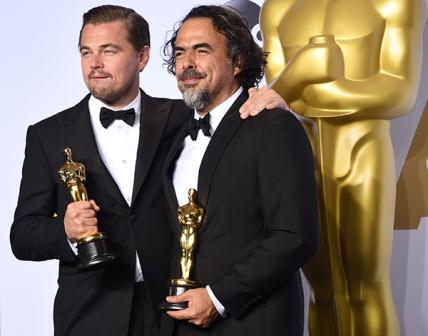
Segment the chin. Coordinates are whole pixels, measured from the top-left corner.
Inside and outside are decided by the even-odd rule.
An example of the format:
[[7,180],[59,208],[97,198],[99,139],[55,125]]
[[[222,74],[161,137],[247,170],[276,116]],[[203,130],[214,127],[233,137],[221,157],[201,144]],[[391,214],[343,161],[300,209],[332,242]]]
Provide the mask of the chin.
[[95,89],[91,90],[91,94],[98,99],[105,101],[108,101],[108,99],[115,95],[109,90],[105,88],[93,88]]

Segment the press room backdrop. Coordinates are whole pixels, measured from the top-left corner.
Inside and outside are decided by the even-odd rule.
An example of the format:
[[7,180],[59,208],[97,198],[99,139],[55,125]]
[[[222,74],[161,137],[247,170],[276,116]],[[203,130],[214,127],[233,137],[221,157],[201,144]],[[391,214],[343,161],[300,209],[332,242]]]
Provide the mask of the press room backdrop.
[[[82,14],[90,8],[107,2],[94,0],[57,1],[53,0],[12,0],[2,3],[2,19],[0,23],[0,123],[0,220],[0,336],[44,336],[53,334],[52,319],[52,309],[57,277],[57,261],[35,262],[16,261],[10,250],[9,233],[17,198],[24,151],[26,130],[29,125],[75,104],[87,93],[81,74],[79,55],[77,46]],[[416,215],[417,228],[410,230],[395,230],[391,272],[393,292],[403,335],[408,336],[428,335],[428,222],[427,218],[428,178],[428,109],[427,105],[428,87],[428,25],[425,25],[424,44],[424,62],[417,102],[411,112],[403,118],[393,121],[391,130],[396,156],[398,178],[410,149],[411,156],[427,163],[417,176],[410,163],[403,170],[413,181],[415,190],[399,190],[398,198],[401,208]],[[163,66],[160,51],[168,30],[194,6],[213,2],[189,0],[157,2],[136,1],[117,1],[112,3],[132,7],[149,21],[152,39],[151,60],[141,76],[142,87],[151,95],[175,98],[180,97],[173,77],[167,73]],[[245,8],[256,39],[260,39],[259,28],[257,23],[258,11],[264,1],[234,0],[230,4]]]

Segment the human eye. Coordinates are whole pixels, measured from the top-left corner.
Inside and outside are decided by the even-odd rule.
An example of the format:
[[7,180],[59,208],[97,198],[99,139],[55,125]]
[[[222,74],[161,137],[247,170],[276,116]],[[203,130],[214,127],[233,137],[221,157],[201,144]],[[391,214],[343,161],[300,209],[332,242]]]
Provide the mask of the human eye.
[[198,54],[205,55],[203,54],[208,54],[209,50],[206,48],[198,48],[197,51]]
[[114,55],[117,51],[113,48],[107,48],[103,50],[103,54],[106,55]]
[[90,53],[90,51],[86,49],[81,49],[80,51],[81,57],[85,57],[83,58],[89,57]]
[[182,50],[175,50],[174,55],[176,59],[179,58],[184,55],[184,51]]

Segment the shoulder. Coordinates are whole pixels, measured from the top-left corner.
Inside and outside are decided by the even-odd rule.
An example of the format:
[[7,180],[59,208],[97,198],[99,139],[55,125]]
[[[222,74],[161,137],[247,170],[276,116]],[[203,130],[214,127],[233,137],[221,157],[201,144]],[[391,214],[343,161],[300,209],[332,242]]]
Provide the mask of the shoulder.
[[276,125],[288,126],[293,127],[297,127],[299,128],[303,126],[296,115],[289,111],[279,108],[269,110],[265,109],[256,116],[249,119],[252,123],[259,124],[272,127]]
[[180,119],[187,119],[191,115],[190,110],[185,104],[183,100],[179,99],[174,99],[162,97],[157,97],[151,96],[142,91],[142,99],[145,99],[150,102],[162,108],[163,107],[170,109],[174,116]]
[[88,111],[88,102],[90,95],[88,94],[80,101],[75,105],[71,107],[67,108],[36,123],[30,126],[33,130],[40,130],[42,131],[48,129],[57,128],[59,124],[62,120],[68,119],[72,120],[80,116],[84,111]]
[[264,110],[257,116],[252,118],[253,130],[259,129],[257,130],[260,135],[260,141],[273,145],[280,143],[288,143],[295,146],[298,143],[303,144],[306,146],[309,142],[308,138],[302,123],[294,113],[281,109],[273,109],[271,110]]
[[161,105],[166,104],[170,104],[170,105],[186,107],[182,99],[174,99],[163,97],[158,97],[152,96],[146,93],[145,91],[141,90],[141,96],[143,101],[147,101],[152,103],[155,104]]

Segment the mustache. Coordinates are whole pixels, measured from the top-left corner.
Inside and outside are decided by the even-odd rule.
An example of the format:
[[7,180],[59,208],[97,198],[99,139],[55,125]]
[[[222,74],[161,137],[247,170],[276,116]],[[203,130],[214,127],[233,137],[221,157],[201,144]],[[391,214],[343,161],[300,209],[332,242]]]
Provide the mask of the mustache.
[[182,72],[179,76],[179,80],[196,79],[202,79],[206,77],[206,74],[202,72],[196,71],[195,69],[191,68],[189,68]]

